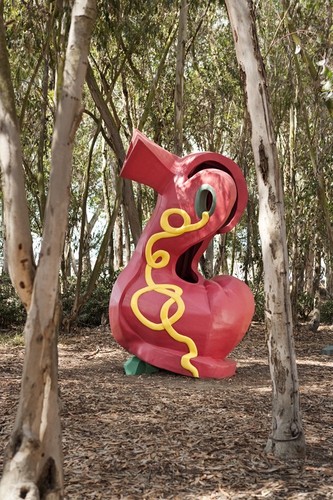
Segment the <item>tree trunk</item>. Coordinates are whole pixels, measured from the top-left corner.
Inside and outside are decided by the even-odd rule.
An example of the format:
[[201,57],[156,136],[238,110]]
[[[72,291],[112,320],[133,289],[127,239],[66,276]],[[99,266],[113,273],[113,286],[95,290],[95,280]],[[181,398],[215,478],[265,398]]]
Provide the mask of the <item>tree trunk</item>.
[[281,458],[297,458],[305,455],[305,442],[300,412],[298,379],[294,347],[292,317],[288,275],[288,261],[282,183],[273,128],[272,114],[268,95],[265,71],[258,43],[252,2],[248,0],[225,0],[233,33],[237,57],[241,71],[241,75],[251,125],[252,141],[257,177],[259,196],[259,226],[262,248],[264,269],[265,313],[268,337],[269,362],[272,381],[272,433],[268,440],[266,450]]
[[123,211],[123,224],[124,242],[123,261],[123,265],[127,265],[128,264],[131,257],[131,242],[130,237],[129,224],[127,219],[127,215],[126,211]]
[[218,246],[216,258],[215,262],[214,267],[213,275],[224,274],[229,274],[228,270],[227,257],[226,245],[227,239],[227,233],[224,233],[219,235],[218,242]]
[[98,123],[90,148],[87,168],[84,175],[84,184],[81,205],[81,222],[79,243],[78,262],[77,261],[78,269],[74,301],[71,313],[71,318],[76,318],[77,316],[78,306],[82,292],[81,288],[83,275],[86,276],[91,273],[90,248],[91,231],[87,219],[87,207],[90,179],[92,161],[94,148],[101,128]]
[[205,252],[201,257],[200,259],[200,263],[203,275],[206,279],[210,279],[213,277],[214,273],[214,239],[212,239],[209,244]]
[[184,77],[185,55],[187,28],[187,19],[188,7],[187,0],[181,0],[179,19],[179,21],[177,51],[176,76],[174,102],[175,113],[174,150],[175,154],[182,157],[183,147],[183,129],[184,107]]
[[[117,159],[119,170],[122,166],[126,155],[123,143],[115,121],[105,101],[101,92],[98,87],[92,68],[88,65],[87,76],[87,83],[93,99],[100,113],[109,134],[115,155]],[[139,219],[139,215],[136,207],[132,183],[129,179],[123,179],[121,184],[123,195],[123,201],[124,207],[127,212],[132,235],[135,246],[136,245],[140,237],[142,231]]]
[[120,210],[117,217],[116,222],[113,233],[114,256],[114,267],[116,271],[123,267],[123,222],[121,210]]
[[155,74],[152,80],[150,88],[145,101],[142,114],[140,118],[138,126],[137,125],[138,130],[142,131],[149,117],[149,112],[150,112],[155,98],[158,85],[160,79],[165,68],[166,60],[172,46],[175,36],[177,32],[177,29],[173,29],[173,25],[169,27],[168,37],[163,51]]
[[42,88],[42,103],[41,107],[40,130],[38,145],[37,162],[37,176],[38,194],[39,192],[38,200],[40,215],[41,225],[43,225],[46,201],[45,183],[44,160],[44,150],[46,141],[47,127],[47,113],[49,82],[49,72],[48,51],[45,55]]
[[4,203],[5,253],[7,260],[10,275],[13,285],[26,309],[30,307],[35,268],[32,249],[32,243],[27,202],[24,183],[24,173],[22,163],[22,155],[15,104],[14,90],[12,86],[8,55],[5,37],[5,28],[3,18],[3,0],[0,0],[0,162]]
[[314,278],[315,256],[315,249],[317,245],[318,237],[316,232],[309,242],[309,246],[305,254],[305,276],[304,280],[305,284],[304,286],[307,293],[313,297],[314,295]]
[[[295,151],[297,128],[297,110],[293,103],[291,104],[289,112],[289,171],[286,177],[284,184],[289,190],[291,203],[290,210],[292,220],[297,221],[298,213],[297,193],[296,188]],[[300,291],[299,287],[300,279],[299,275],[300,271],[299,256],[299,233],[297,224],[291,224],[289,237],[290,245],[291,267],[291,303],[293,319],[293,324],[298,325],[299,308],[298,304]]]
[[6,250],[6,246],[4,243],[5,224],[4,223],[4,201],[2,196],[1,201],[1,209],[0,214],[1,212],[0,231],[0,239],[1,237],[3,242],[2,249],[2,262],[1,260],[1,256],[0,259],[0,275],[3,274],[7,274],[9,273],[8,266],[7,254]]
[[[59,271],[67,223],[70,184],[72,167],[72,152],[75,133],[81,117],[80,104],[87,63],[89,45],[96,8],[95,0],[77,0],[74,4],[65,65],[62,93],[57,112],[52,144],[50,181],[41,251],[33,289],[32,298],[24,331],[26,346],[19,405],[14,428],[8,448],[3,476],[0,485],[0,498],[8,500],[17,500],[23,498],[30,500],[55,500],[63,498],[63,478],[60,423],[58,401],[57,360],[57,334],[58,316],[57,299]],[[7,223],[12,224],[12,215],[8,214]],[[8,178],[6,182],[10,184],[12,180]],[[12,266],[19,264],[12,261]],[[25,192],[22,186],[21,195]]]

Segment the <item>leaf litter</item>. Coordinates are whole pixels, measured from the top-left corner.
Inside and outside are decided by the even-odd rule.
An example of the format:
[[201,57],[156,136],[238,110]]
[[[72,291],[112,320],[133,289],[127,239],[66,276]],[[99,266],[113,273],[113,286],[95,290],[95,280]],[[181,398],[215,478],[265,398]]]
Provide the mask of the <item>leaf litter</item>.
[[[59,342],[59,377],[63,438],[65,485],[65,498],[70,500],[99,499],[189,500],[286,499],[333,499],[333,357],[322,355],[321,350],[325,345],[333,343],[333,331],[328,327],[321,327],[315,335],[302,326],[294,332],[299,374],[303,422],[307,445],[307,454],[305,460],[286,463],[264,452],[271,425],[271,386],[263,325],[253,324],[245,339],[234,351],[232,357],[238,360],[237,374],[232,378],[220,380],[198,380],[161,371],[150,375],[125,376],[122,365],[129,355],[114,341],[107,328],[82,329],[69,336],[61,335]],[[24,347],[0,345],[2,390],[0,396],[0,466],[2,471],[3,450],[9,439],[17,408]]]

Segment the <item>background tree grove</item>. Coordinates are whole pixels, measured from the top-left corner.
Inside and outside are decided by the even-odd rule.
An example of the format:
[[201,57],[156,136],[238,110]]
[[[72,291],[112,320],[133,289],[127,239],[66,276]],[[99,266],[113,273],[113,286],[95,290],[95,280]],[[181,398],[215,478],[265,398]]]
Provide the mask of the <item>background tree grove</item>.
[[[167,149],[175,151],[175,93],[178,25],[181,2],[152,0],[146,3],[131,1],[98,2],[98,17],[90,52],[90,63],[85,90],[85,109],[74,153],[74,172],[69,222],[61,268],[61,289],[63,300],[63,324],[68,328],[75,323],[86,324],[103,320],[111,287],[116,275],[128,260],[142,228],[154,208],[155,195],[150,188],[117,181],[118,176],[134,126]],[[268,76],[284,185],[293,315],[296,320],[306,318],[315,305],[321,305],[322,318],[330,321],[332,316],[332,205],[332,184],[329,174],[332,163],[332,120],[333,84],[332,61],[332,5],[327,1],[257,2],[256,16],[261,48]],[[250,142],[250,133],[244,108],[231,32],[223,2],[193,1],[188,6],[184,64],[183,117],[183,154],[199,150],[217,151],[232,157],[242,168],[247,178],[250,196],[246,215],[231,235],[216,240],[207,253],[202,269],[207,275],[220,272],[237,273],[249,283],[256,297],[258,320],[263,314],[262,260],[258,232],[258,201]],[[30,2],[22,5],[12,1],[4,5],[4,19],[22,137],[23,160],[35,251],[37,255],[44,215],[50,164],[50,139],[65,49],[64,43],[69,28],[70,10],[68,2]],[[2,285],[1,322],[3,326],[22,317],[8,282],[5,248],[0,246],[0,269]]]

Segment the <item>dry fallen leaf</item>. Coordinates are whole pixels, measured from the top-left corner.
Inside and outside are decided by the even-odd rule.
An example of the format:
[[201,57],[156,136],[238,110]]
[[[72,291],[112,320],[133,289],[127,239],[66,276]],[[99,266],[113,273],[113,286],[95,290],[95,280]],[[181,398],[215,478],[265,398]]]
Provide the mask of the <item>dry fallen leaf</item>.
[[[333,499],[333,416],[331,394],[333,383],[332,358],[319,354],[323,346],[332,343],[332,331],[321,329],[314,335],[304,330],[297,331],[295,337],[299,370],[302,409],[307,443],[307,456],[304,462],[285,463],[263,452],[271,427],[271,387],[263,329],[262,325],[255,325],[234,353],[238,363],[237,376],[226,380],[196,380],[162,372],[147,376],[125,376],[122,364],[129,356],[112,338],[106,329],[84,330],[84,334],[60,338],[59,352],[66,496],[68,500],[102,499],[147,500],[232,500],[265,498],[299,500]],[[0,438],[2,448],[7,444],[13,423],[19,395],[23,349],[1,347]]]

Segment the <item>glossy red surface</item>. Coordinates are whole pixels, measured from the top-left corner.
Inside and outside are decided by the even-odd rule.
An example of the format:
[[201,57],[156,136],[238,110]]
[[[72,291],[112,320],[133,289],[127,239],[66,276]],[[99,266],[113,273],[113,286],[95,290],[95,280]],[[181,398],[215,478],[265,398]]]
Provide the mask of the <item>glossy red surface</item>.
[[[154,212],[142,235],[130,262],[120,275],[112,291],[109,308],[111,331],[116,340],[127,350],[141,359],[160,368],[185,375],[203,378],[221,378],[234,375],[236,362],[226,358],[247,332],[254,311],[253,295],[245,283],[231,276],[219,276],[207,281],[198,271],[199,259],[215,234],[230,231],[239,221],[247,202],[247,188],[242,172],[232,160],[216,153],[196,153],[182,159],[167,152],[146,138],[142,133],[135,130],[121,175],[154,188],[159,194]],[[208,220],[200,226],[202,210],[211,211]],[[161,226],[163,221],[171,226],[173,234],[167,234]],[[157,256],[160,250],[168,257],[164,264]],[[184,360],[190,351],[190,370]],[[137,293],[137,314],[133,304]],[[159,330],[151,329],[150,324],[158,325]],[[185,213],[189,223],[186,230],[181,229],[186,226]],[[153,260],[148,261],[150,246]],[[174,323],[172,318],[175,314],[178,318]],[[193,229],[193,224],[199,225],[198,229]],[[172,290],[177,286],[177,294]]]

